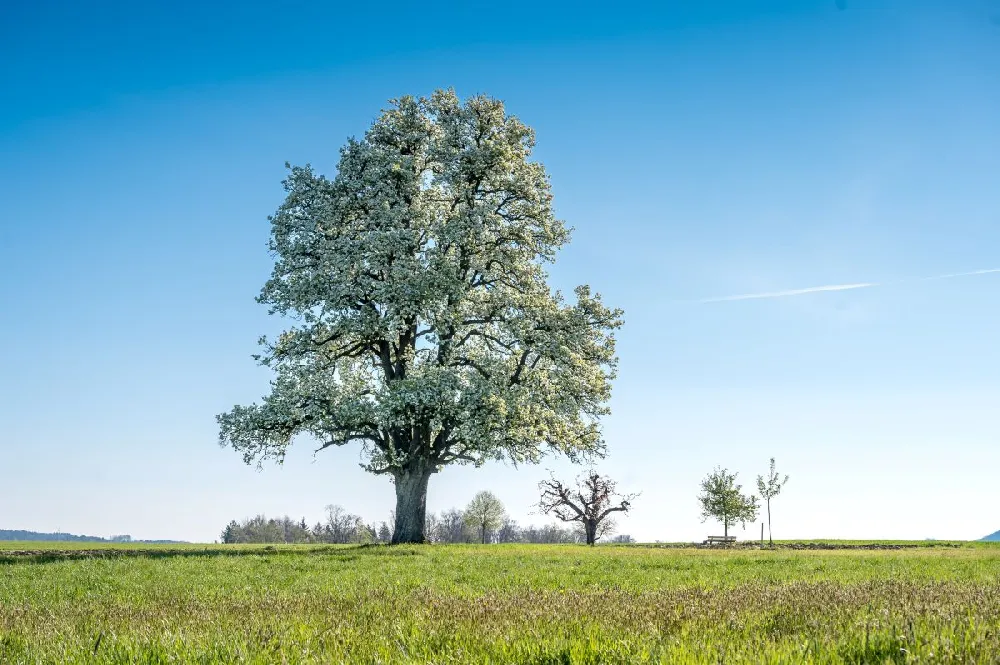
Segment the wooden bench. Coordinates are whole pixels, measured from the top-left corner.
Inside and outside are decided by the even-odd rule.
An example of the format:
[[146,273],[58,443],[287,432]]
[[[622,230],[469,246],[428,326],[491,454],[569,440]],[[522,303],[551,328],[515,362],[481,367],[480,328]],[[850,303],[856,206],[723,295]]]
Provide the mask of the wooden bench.
[[735,536],[708,536],[703,544],[707,545],[724,544],[733,543],[737,540]]

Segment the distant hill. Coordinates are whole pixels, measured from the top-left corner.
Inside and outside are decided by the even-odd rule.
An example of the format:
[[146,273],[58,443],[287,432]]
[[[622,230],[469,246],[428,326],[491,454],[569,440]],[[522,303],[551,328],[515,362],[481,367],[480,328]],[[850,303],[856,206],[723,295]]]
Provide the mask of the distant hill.
[[52,533],[45,533],[23,530],[8,530],[0,529],[0,541],[47,541],[80,542],[123,543],[170,544],[176,544],[184,541],[160,540],[134,540],[129,536],[115,536],[109,539],[95,536],[77,535],[62,532]]
[[78,535],[66,533],[44,533],[22,530],[0,530],[0,540],[7,541],[62,541],[85,542],[105,542],[104,538],[94,536]]
[[1000,530],[981,539],[981,541],[1000,541]]

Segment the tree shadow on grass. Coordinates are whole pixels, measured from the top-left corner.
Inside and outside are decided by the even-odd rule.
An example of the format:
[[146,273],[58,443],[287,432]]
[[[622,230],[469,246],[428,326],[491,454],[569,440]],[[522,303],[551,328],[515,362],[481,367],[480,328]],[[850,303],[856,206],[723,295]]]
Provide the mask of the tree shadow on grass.
[[67,561],[90,560],[196,558],[227,557],[283,557],[320,556],[346,560],[375,556],[390,557],[423,555],[419,546],[391,546],[376,544],[350,545],[307,546],[299,545],[240,545],[234,546],[218,545],[201,548],[153,548],[133,547],[78,549],[48,549],[0,550],[0,565],[23,564],[43,564]]

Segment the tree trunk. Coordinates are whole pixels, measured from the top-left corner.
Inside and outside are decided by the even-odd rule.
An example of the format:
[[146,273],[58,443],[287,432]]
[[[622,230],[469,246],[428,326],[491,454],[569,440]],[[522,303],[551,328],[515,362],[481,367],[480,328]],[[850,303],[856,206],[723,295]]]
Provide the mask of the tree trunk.
[[772,548],[773,546],[773,538],[771,528],[771,517],[770,504],[770,500],[768,497],[767,503],[768,523],[768,527],[769,543]]
[[728,538],[728,518],[726,517],[725,516],[723,520],[724,524],[724,538]]
[[585,524],[585,536],[587,545],[594,546],[596,542],[596,536],[597,524],[593,522],[588,520]]
[[485,520],[482,524],[482,544],[486,544],[486,523]]
[[396,493],[396,502],[394,530],[391,544],[414,543],[427,543],[425,531],[426,517],[426,498],[429,479],[432,472],[426,464],[418,464],[397,472],[394,477]]

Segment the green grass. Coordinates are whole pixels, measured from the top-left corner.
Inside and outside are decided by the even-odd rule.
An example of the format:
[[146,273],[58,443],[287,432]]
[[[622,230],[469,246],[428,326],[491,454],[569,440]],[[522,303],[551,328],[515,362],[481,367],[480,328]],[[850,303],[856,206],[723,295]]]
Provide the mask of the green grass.
[[0,552],[0,662],[5,663],[276,663],[645,663],[987,663],[1000,661],[1000,547],[977,544],[934,548],[921,541],[904,550],[702,550],[652,547],[512,546],[346,547],[100,546],[28,543],[3,544],[1,549],[37,551],[29,555]]

